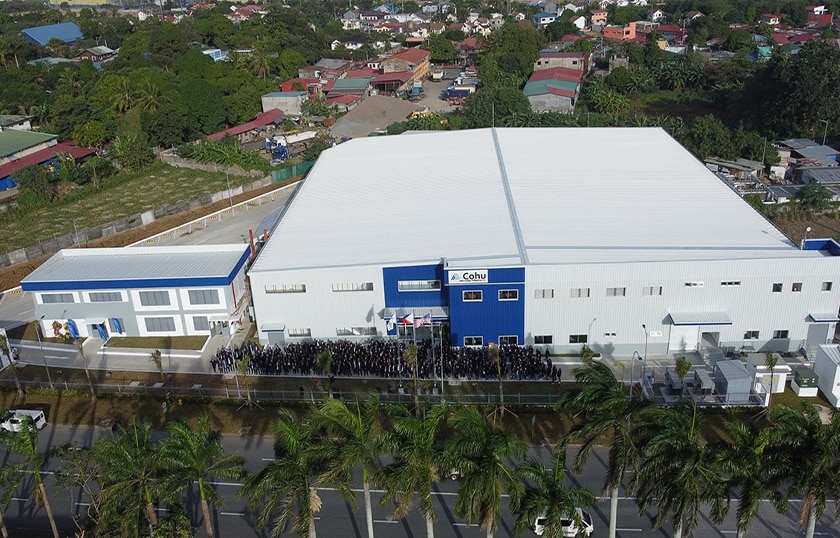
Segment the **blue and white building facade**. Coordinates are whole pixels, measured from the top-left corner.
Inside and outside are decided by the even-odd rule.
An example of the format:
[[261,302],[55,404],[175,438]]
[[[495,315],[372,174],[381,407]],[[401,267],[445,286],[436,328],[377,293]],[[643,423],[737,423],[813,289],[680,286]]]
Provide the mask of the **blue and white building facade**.
[[487,129],[471,131],[421,133],[353,140],[324,152],[291,203],[249,273],[260,341],[281,344],[313,338],[384,339],[395,333],[387,325],[394,316],[430,317],[448,328],[453,346],[504,343],[539,346],[557,353],[576,353],[584,343],[605,355],[681,353],[703,348],[789,351],[808,350],[833,339],[840,303],[840,245],[831,240],[810,239],[801,245],[794,244],[660,129],[570,129]]
[[45,336],[52,337],[56,331],[76,333],[80,336],[106,339],[116,336],[174,336],[227,334],[238,326],[246,303],[245,268],[251,254],[249,245],[165,246],[146,247],[61,250],[21,282],[23,291],[30,292],[35,299],[35,317],[41,320],[41,328]]

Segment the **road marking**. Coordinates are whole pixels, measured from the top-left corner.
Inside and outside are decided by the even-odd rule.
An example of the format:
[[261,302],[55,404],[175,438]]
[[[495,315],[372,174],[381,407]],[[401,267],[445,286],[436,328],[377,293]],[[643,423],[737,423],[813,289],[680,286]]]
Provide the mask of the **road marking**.
[[72,358],[73,357],[67,356],[47,355],[45,355],[45,358],[52,359],[68,360]]
[[374,520],[374,523],[396,524],[397,524],[400,522],[396,520]]
[[242,512],[225,512],[223,511],[218,513],[223,516],[237,516],[244,517],[246,513]]
[[275,461],[275,458],[261,458],[262,461]]
[[640,528],[617,528],[616,531],[623,532],[641,532],[644,530]]
[[219,486],[243,487],[243,483],[225,482],[208,482],[209,484]]
[[76,502],[76,506],[80,506],[89,507],[90,505],[90,503]]
[[465,527],[478,527],[478,524],[457,523],[454,523],[454,526]]
[[29,500],[28,498],[24,498],[12,497],[11,499],[12,501],[25,502]]

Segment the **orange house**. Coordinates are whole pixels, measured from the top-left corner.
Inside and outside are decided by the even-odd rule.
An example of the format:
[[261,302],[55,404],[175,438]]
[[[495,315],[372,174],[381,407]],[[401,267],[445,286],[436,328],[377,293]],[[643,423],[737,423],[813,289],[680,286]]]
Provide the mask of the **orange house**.
[[636,22],[631,22],[625,25],[611,25],[604,27],[603,32],[604,38],[616,41],[634,40],[636,36]]

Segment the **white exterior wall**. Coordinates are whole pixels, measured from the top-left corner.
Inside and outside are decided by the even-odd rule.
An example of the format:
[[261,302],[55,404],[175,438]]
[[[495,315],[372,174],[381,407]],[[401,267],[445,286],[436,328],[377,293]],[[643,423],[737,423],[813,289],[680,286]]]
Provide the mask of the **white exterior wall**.
[[[830,257],[806,258],[658,263],[587,264],[564,266],[530,266],[526,268],[525,343],[533,343],[533,335],[553,335],[553,351],[577,351],[581,345],[568,343],[570,334],[587,334],[590,347],[604,354],[629,355],[634,351],[643,352],[646,336],[641,324],[646,324],[648,335],[648,354],[666,354],[673,330],[683,333],[720,332],[720,347],[737,349],[746,343],[743,338],[746,331],[759,331],[759,340],[745,341],[757,350],[791,351],[798,349],[807,335],[809,313],[836,313],[840,304],[840,281],[837,270],[840,258]],[[733,325],[700,326],[699,330],[690,326],[672,326],[668,317],[669,312],[726,312]],[[554,299],[535,299],[535,289],[554,288]],[[571,288],[590,288],[590,298],[570,298]],[[642,296],[643,287],[662,286],[662,296]],[[607,287],[626,287],[625,297],[607,297]],[[788,340],[771,340],[775,330],[789,330]],[[772,293],[772,285],[775,281],[784,284],[782,293]],[[790,291],[793,282],[802,282],[802,291],[797,293]],[[821,292],[822,282],[833,282],[831,291]],[[722,281],[740,281],[740,286],[721,286]],[[686,287],[685,282],[703,282],[703,287]],[[834,335],[834,324],[828,324],[828,335]],[[605,337],[605,333],[615,333],[615,337]]]
[[827,345],[823,346],[819,346],[814,364],[814,370],[818,377],[818,385],[819,389],[823,394],[836,408],[840,408],[840,364],[838,364],[839,355],[837,345]]
[[[351,339],[355,337],[338,337],[336,329],[342,327],[376,327],[378,335],[384,335],[386,331],[386,321],[382,319],[382,312],[385,307],[382,267],[361,267],[250,273],[250,278],[259,338],[262,343],[268,343],[267,333],[261,329],[265,324],[286,324],[286,342],[294,342],[303,339],[289,336],[290,331],[310,329],[312,338]],[[333,292],[333,284],[344,284],[373,282],[373,291],[353,291]],[[306,293],[266,293],[266,286],[297,286],[302,284],[306,286]]]

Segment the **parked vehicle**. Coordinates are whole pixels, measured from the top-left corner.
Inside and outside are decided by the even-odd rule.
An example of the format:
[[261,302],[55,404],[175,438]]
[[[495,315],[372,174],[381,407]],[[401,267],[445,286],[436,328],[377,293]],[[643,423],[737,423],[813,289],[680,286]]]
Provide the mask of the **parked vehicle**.
[[[583,523],[583,527],[579,529],[573,519],[568,518],[564,515],[561,519],[562,527],[562,536],[569,538],[574,538],[579,536],[583,536],[587,537],[591,536],[594,531],[593,521],[591,515],[586,511],[580,508],[576,508],[577,513]],[[536,518],[532,529],[537,536],[542,536],[545,531],[546,518],[544,516]]]
[[445,76],[445,71],[441,70],[437,71],[432,71],[430,77],[432,81],[442,81]]
[[282,162],[305,151],[317,135],[317,131],[306,131],[297,133],[288,133],[284,135],[276,135],[270,138],[265,138],[265,149],[270,152],[273,161],[277,161]]
[[444,98],[450,101],[461,101],[475,92],[475,86],[455,86],[446,90],[444,94]]
[[22,431],[24,425],[31,421],[38,430],[43,429],[47,423],[45,413],[41,410],[16,409],[6,411],[3,416],[0,422],[0,429],[14,433]]

